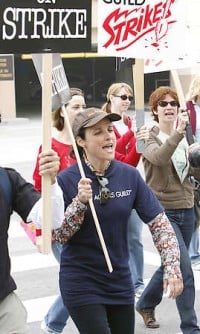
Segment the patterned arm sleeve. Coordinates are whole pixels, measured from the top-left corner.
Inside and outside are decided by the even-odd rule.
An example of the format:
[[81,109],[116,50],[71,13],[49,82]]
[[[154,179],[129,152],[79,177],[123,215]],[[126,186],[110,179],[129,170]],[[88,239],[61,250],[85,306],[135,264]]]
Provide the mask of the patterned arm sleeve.
[[164,270],[164,274],[163,279],[168,279],[172,274],[176,278],[182,279],[182,275],[180,269],[180,252],[178,242],[174,231],[165,213],[163,211],[153,219],[148,225],[155,245],[161,257],[161,262],[163,266]]
[[84,204],[80,202],[77,196],[73,199],[72,203],[67,207],[67,208],[64,215],[64,220],[61,226],[61,227],[58,228],[52,231],[52,237],[53,239],[58,241],[62,244],[66,243],[67,241],[71,239],[74,234],[79,231],[84,219],[84,215],[87,208],[87,205]]

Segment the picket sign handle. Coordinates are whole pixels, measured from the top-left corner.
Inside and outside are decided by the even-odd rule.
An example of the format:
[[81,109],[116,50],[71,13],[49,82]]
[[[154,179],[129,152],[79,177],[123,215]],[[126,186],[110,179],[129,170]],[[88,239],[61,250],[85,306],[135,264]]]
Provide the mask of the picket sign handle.
[[[187,108],[184,95],[183,92],[181,84],[180,79],[176,70],[171,70],[171,72],[174,83],[178,97],[180,106],[183,110],[187,110]],[[189,145],[193,144],[194,142],[194,138],[191,125],[190,122],[186,125],[185,131],[186,129],[186,138]]]
[[[144,59],[135,59],[135,63],[133,66],[133,73],[134,93],[135,101],[136,121],[136,127],[139,128],[144,125]],[[137,140],[137,137],[136,140],[136,144],[137,152],[141,154],[144,150],[144,140]]]
[[[94,221],[97,231],[102,248],[105,258],[108,268],[109,272],[112,272],[113,270],[112,266],[107,249],[105,243],[103,236],[95,209],[92,199],[90,199],[89,202],[90,207]],[[70,139],[73,147],[74,152],[81,176],[83,178],[85,178],[85,174],[83,168],[79,154],[76,143],[71,127],[66,109],[64,105],[63,104],[62,109],[65,119],[68,131],[70,135]]]
[[136,57],[135,62],[135,63],[133,66],[133,76],[135,101],[135,108],[139,110],[144,110],[144,59],[137,59]]
[[[43,75],[42,80],[42,151],[46,151],[51,149],[51,126],[52,120],[51,116],[52,112],[52,54],[42,54],[42,71]],[[42,254],[49,254],[51,250],[51,219],[52,221],[51,212],[51,180],[50,175],[43,175],[42,178],[42,227],[41,246],[40,246]]]
[[181,84],[180,79],[178,75],[177,70],[171,70],[171,73],[172,77],[175,87],[178,97],[180,106],[181,108],[186,109],[185,97],[184,96]]

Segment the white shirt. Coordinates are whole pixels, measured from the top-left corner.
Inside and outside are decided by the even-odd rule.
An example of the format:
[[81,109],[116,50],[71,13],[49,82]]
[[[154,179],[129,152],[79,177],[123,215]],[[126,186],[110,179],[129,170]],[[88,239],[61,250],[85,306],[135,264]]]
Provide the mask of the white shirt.
[[[51,228],[52,230],[60,227],[61,226],[64,219],[64,203],[63,194],[61,189],[56,181],[51,187],[51,211],[52,209],[51,216],[52,219],[51,224]],[[36,226],[36,228],[41,229],[42,223],[42,198],[40,198],[35,204],[31,210],[27,218],[27,222],[33,222]]]
[[121,136],[127,132],[128,130],[128,126],[124,124],[123,120],[121,118],[119,121],[115,121],[114,124],[115,127]]

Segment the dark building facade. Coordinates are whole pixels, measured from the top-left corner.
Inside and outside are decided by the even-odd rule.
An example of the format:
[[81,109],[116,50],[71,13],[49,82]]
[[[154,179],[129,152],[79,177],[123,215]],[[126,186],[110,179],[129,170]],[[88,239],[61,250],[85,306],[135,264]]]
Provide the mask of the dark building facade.
[[[111,83],[119,81],[123,81],[133,86],[132,63],[128,62],[119,68],[116,57],[99,57],[95,52],[93,58],[92,55],[83,57],[64,58],[62,59],[68,81],[70,87],[77,87],[82,89],[85,94],[87,105],[102,105],[106,100],[106,93],[108,88]],[[41,106],[41,86],[31,58],[27,59],[23,59],[22,55],[15,55],[15,76],[16,98],[16,107],[17,111],[22,106]],[[169,85],[169,72],[156,72],[158,73],[145,74],[144,80],[145,84],[144,95],[147,104],[149,96],[155,88],[161,85]]]

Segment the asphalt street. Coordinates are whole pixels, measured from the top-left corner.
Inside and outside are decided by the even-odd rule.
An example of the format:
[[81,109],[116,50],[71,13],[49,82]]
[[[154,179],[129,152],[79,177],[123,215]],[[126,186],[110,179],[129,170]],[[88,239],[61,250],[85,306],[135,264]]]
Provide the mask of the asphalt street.
[[[44,333],[40,329],[40,324],[47,310],[59,292],[58,281],[58,277],[59,267],[52,254],[46,255],[39,254],[35,247],[27,237],[25,233],[19,225],[20,217],[13,213],[9,234],[9,245],[12,267],[12,273],[18,286],[17,293],[23,301],[28,313],[28,321],[31,334],[40,334]],[[32,174],[38,148],[42,140],[42,133],[41,118],[39,112],[28,112],[15,120],[3,121],[0,125],[0,162],[2,166],[10,166],[18,170],[28,181],[32,182]],[[136,319],[135,334],[176,334],[180,333],[178,312],[177,311],[175,301],[163,297],[162,303],[157,307],[156,316],[162,327],[153,330],[145,328],[141,316],[136,313]],[[158,266],[160,262],[158,254],[152,243],[151,236],[146,226],[143,227],[143,238],[145,261],[144,275],[146,284]],[[200,271],[195,271],[196,297],[195,307],[198,317],[200,313]],[[78,332],[70,318],[63,332],[65,334],[78,334]],[[147,111],[145,117],[147,124],[150,119]],[[142,174],[142,167],[140,163],[139,168]]]

